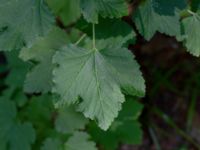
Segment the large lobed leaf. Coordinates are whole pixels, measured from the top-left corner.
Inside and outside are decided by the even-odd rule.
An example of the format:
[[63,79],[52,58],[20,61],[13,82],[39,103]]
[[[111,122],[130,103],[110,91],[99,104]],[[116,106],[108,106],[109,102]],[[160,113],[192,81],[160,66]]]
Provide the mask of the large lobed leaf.
[[[131,95],[142,96],[144,95],[145,88],[143,79],[137,63],[132,56],[132,55],[126,48],[114,47],[105,48],[100,50],[95,50],[85,49],[78,47],[74,45],[68,45],[63,48],[57,52],[53,59],[54,63],[58,66],[55,68],[53,73],[55,85],[53,91],[58,94],[59,94],[61,99],[57,103],[58,106],[65,104],[65,103],[70,104],[78,103],[78,109],[83,112],[86,117],[93,119],[97,119],[99,125],[102,129],[106,130],[111,124],[114,119],[118,115],[118,111],[121,109],[121,105],[125,100],[124,96],[121,90],[122,89],[127,93]],[[82,99],[79,102],[79,97]]]

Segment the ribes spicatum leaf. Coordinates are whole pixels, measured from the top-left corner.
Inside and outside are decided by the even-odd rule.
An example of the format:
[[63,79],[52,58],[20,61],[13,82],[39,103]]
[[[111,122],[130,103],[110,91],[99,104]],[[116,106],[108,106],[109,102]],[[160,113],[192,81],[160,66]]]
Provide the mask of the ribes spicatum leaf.
[[116,47],[110,47],[99,50],[95,49],[84,49],[72,44],[62,48],[62,49],[55,54],[53,61],[57,67],[54,69],[53,74],[54,78],[53,79],[55,85],[53,91],[59,95],[60,99],[57,103],[58,106],[66,104],[71,104],[78,103],[78,107],[79,111],[83,112],[86,117],[97,120],[100,127],[105,130],[110,126],[112,122],[117,116],[118,112],[121,108],[121,104],[125,101],[123,91],[131,95],[139,96],[143,96],[145,89],[144,84],[144,80],[140,71],[137,63],[132,55],[126,48]]

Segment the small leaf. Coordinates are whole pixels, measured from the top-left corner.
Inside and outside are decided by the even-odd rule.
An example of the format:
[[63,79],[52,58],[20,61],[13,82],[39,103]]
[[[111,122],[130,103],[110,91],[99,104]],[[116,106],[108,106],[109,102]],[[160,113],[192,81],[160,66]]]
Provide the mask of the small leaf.
[[47,138],[44,142],[42,147],[41,150],[63,150],[62,145],[62,143],[59,139],[55,138],[56,139],[51,138]]
[[89,121],[85,119],[83,115],[75,111],[75,108],[71,107],[64,107],[59,110],[58,115],[55,122],[55,126],[56,130],[64,134],[67,134],[72,133],[76,130],[80,129],[84,129],[85,126],[88,122]]
[[90,141],[89,142],[90,137],[87,133],[83,132],[75,132],[72,137],[71,136],[67,142],[66,141],[65,148],[67,150],[81,150],[79,149],[84,150],[97,150],[97,149],[94,142]]
[[186,48],[187,46],[187,51],[192,54],[196,56],[200,56],[200,27],[199,29],[200,25],[200,16],[197,14],[194,15],[189,17],[188,17],[182,20],[184,32],[185,42]]

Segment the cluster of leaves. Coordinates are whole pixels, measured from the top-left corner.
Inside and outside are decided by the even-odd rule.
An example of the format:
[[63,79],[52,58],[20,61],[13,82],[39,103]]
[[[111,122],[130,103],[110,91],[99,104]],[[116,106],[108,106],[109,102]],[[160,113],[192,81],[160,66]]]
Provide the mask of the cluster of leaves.
[[[1,141],[0,144],[1,150],[27,150],[31,149],[50,150],[79,150],[80,148],[83,150],[97,150],[96,142],[106,149],[115,149],[118,145],[118,143],[122,141],[126,143],[141,143],[142,133],[140,125],[137,120],[142,110],[143,106],[133,98],[129,97],[127,102],[123,106],[123,111],[121,111],[119,116],[112,126],[108,133],[100,130],[94,122],[90,122],[79,112],[77,112],[74,106],[67,107],[67,106],[57,109],[54,108],[52,94],[45,94],[34,96],[24,94],[22,88],[26,73],[31,66],[30,64],[26,64],[18,58],[18,51],[8,52],[7,51],[6,56],[8,64],[6,70],[11,70],[3,83],[8,87],[0,93],[0,137]],[[127,138],[122,138],[122,135]],[[80,143],[77,145],[77,140]],[[129,129],[131,129],[131,133]]]
[[[13,149],[30,149],[30,144],[38,143],[50,132],[51,136],[46,139],[43,145],[42,149],[78,149],[75,144],[78,139],[81,147],[87,149],[95,149],[95,144],[87,141],[90,137],[80,129],[85,129],[88,119],[95,120],[100,128],[107,131],[106,136],[110,135],[110,140],[105,140],[105,132],[92,125],[88,125],[88,132],[92,134],[95,140],[109,149],[109,145],[115,147],[119,141],[125,141],[129,143],[139,143],[141,136],[140,126],[137,121],[138,115],[142,108],[136,101],[131,104],[126,104],[127,97],[143,97],[145,94],[145,83],[138,65],[133,54],[126,48],[129,43],[133,44],[136,39],[136,32],[125,22],[120,18],[130,15],[138,31],[146,40],[150,40],[156,32],[160,32],[176,38],[184,43],[188,51],[194,55],[200,56],[200,39],[199,28],[200,24],[199,7],[199,0],[193,0],[189,2],[185,0],[147,0],[141,1],[134,11],[130,13],[128,8],[129,2],[122,0],[19,0],[0,0],[0,37],[0,51],[11,51],[9,55],[13,54],[28,62],[26,66],[20,67],[22,63],[16,63],[13,58],[8,59],[11,71],[5,82],[9,88],[3,93],[0,112],[2,134],[0,138],[4,139],[1,145],[8,145]],[[23,90],[29,94],[38,94],[42,96],[28,98],[23,94],[21,85],[24,83]],[[21,145],[15,145],[19,139],[25,142]],[[124,115],[118,114],[122,107],[123,102],[125,108],[120,112]],[[38,133],[40,136],[38,142],[35,137]],[[36,126],[38,131],[34,131],[33,126]],[[52,132],[52,121],[55,128]],[[48,133],[41,133],[45,129]],[[45,126],[50,126],[49,131]],[[63,135],[57,134],[60,131]],[[78,113],[81,112],[85,117]],[[134,113],[128,113],[132,110]],[[21,136],[20,138],[13,135]],[[52,103],[50,99],[54,99]],[[130,132],[131,129],[134,133]]]

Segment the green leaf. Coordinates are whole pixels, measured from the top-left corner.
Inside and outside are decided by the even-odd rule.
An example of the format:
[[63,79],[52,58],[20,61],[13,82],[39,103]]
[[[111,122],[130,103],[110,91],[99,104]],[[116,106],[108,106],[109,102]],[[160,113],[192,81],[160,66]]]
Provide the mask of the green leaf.
[[6,50],[6,51],[10,50],[19,49],[23,47],[24,45],[29,47],[39,36],[43,36],[48,33],[49,30],[54,22],[54,18],[52,16],[43,0],[10,0],[4,1],[6,0],[0,0],[0,15],[1,13],[0,22],[0,51],[2,50]]
[[47,138],[44,142],[42,147],[41,150],[63,150],[62,146],[62,142],[58,139],[54,138],[56,139],[51,138]]
[[9,146],[11,150],[31,150],[31,144],[33,144],[35,140],[35,131],[31,124],[29,123],[25,123],[23,124],[15,124],[11,129],[9,133]]
[[52,97],[50,95],[44,94],[46,95],[37,96],[37,97],[35,96],[30,99],[30,103],[28,103],[27,107],[24,109],[23,114],[25,117],[26,118],[32,122],[33,122],[34,126],[47,125],[44,123],[50,124],[51,122],[51,114],[52,114],[54,109],[52,101]]
[[25,92],[30,93],[38,93],[40,92],[45,93],[50,91],[52,86],[52,71],[53,67],[52,60],[52,56],[54,55],[55,51],[61,47],[65,44],[69,42],[69,39],[67,35],[63,31],[58,28],[53,28],[46,37],[42,38],[39,38],[35,44],[30,48],[25,48],[21,50],[20,55],[21,58],[26,61],[30,60],[33,61],[37,62],[37,65],[34,66],[31,71],[27,74],[26,79],[24,84],[24,88]]
[[94,124],[90,124],[88,130],[91,135],[93,140],[98,143],[102,145],[103,149],[108,150],[113,149],[117,149],[119,143],[122,142],[125,144],[141,144],[142,140],[142,131],[140,123],[138,122],[138,118],[141,114],[143,107],[143,105],[138,102],[133,98],[129,97],[123,105],[123,107],[122,111],[120,111],[118,118],[114,121],[110,129],[106,132],[101,130],[96,126]]
[[133,18],[134,21],[138,30],[139,30],[140,34],[143,35],[146,40],[150,40],[156,32],[158,32],[166,34],[172,36],[176,36],[180,34],[180,29],[179,16],[176,12],[174,16],[170,16],[163,14],[159,14],[156,12],[155,11],[150,0],[147,0],[139,6],[136,12],[134,13]]
[[[126,48],[112,47],[107,48],[99,50],[95,50],[85,49],[73,45],[66,46],[56,53],[53,60],[57,66],[54,70],[54,81],[55,85],[53,91],[60,95],[61,99],[57,103],[58,106],[61,106],[66,103],[71,104],[77,103],[79,111],[83,112],[86,117],[93,119],[97,119],[99,125],[102,129],[106,130],[110,126],[112,122],[117,116],[118,112],[121,108],[121,104],[125,101],[124,95],[122,93],[121,88],[125,92],[131,95],[144,96],[145,90],[144,80],[142,76],[137,63],[132,55]],[[83,100],[78,101],[79,95]]]
[[176,9],[180,9],[181,10],[185,8],[186,8],[187,4],[187,1],[185,0],[152,0],[152,4],[156,12],[162,15],[175,15]]
[[200,27],[199,29],[200,25],[200,16],[197,14],[194,15],[189,17],[188,17],[182,20],[184,32],[184,36],[185,38],[184,37],[186,47],[188,52],[196,56],[200,56]]
[[5,139],[5,137],[7,141],[9,131],[10,131],[13,126],[14,122],[14,118],[16,117],[16,108],[14,102],[9,101],[5,98],[4,97],[0,97],[0,137]]
[[67,150],[81,150],[79,149],[84,150],[97,150],[97,149],[94,142],[90,141],[89,142],[90,137],[87,133],[83,132],[75,132],[72,137],[71,136],[67,142],[66,141],[65,148]]
[[6,53],[6,58],[8,63],[8,67],[10,71],[5,81],[6,85],[8,85],[10,87],[21,88],[22,84],[23,85],[25,78],[27,72],[30,66],[28,66],[30,65],[23,62],[23,61],[18,58],[18,54],[19,52],[15,50],[11,52],[6,52],[5,55]]
[[105,18],[105,17],[114,18],[120,18],[123,16],[129,15],[128,14],[128,7],[125,1],[123,0],[80,0],[80,4],[84,18],[89,22],[96,23],[98,23],[98,17],[99,15]]
[[6,98],[2,97],[0,97],[0,139],[2,138],[5,140],[4,143],[7,143],[10,149],[11,150],[29,150],[31,149],[31,145],[35,140],[35,132],[31,124],[29,123],[24,123],[22,124],[16,121],[16,115],[17,115],[15,103],[11,101]]
[[83,115],[77,112],[76,112],[74,107],[65,107],[61,108],[58,112],[58,115],[55,122],[55,127],[57,131],[62,133],[65,134],[73,133],[76,130],[80,129],[84,129],[85,126],[88,122],[89,121],[85,119]]
[[27,103],[28,99],[24,93],[23,94],[22,89],[18,90],[19,89],[16,89],[12,96],[13,98],[10,99],[13,100],[16,104],[16,106],[21,107],[22,107]]
[[70,23],[74,22],[81,16],[80,1],[81,0],[46,0],[50,8],[52,8],[52,9],[56,15],[60,16],[60,17],[62,21],[65,25],[69,25]]

